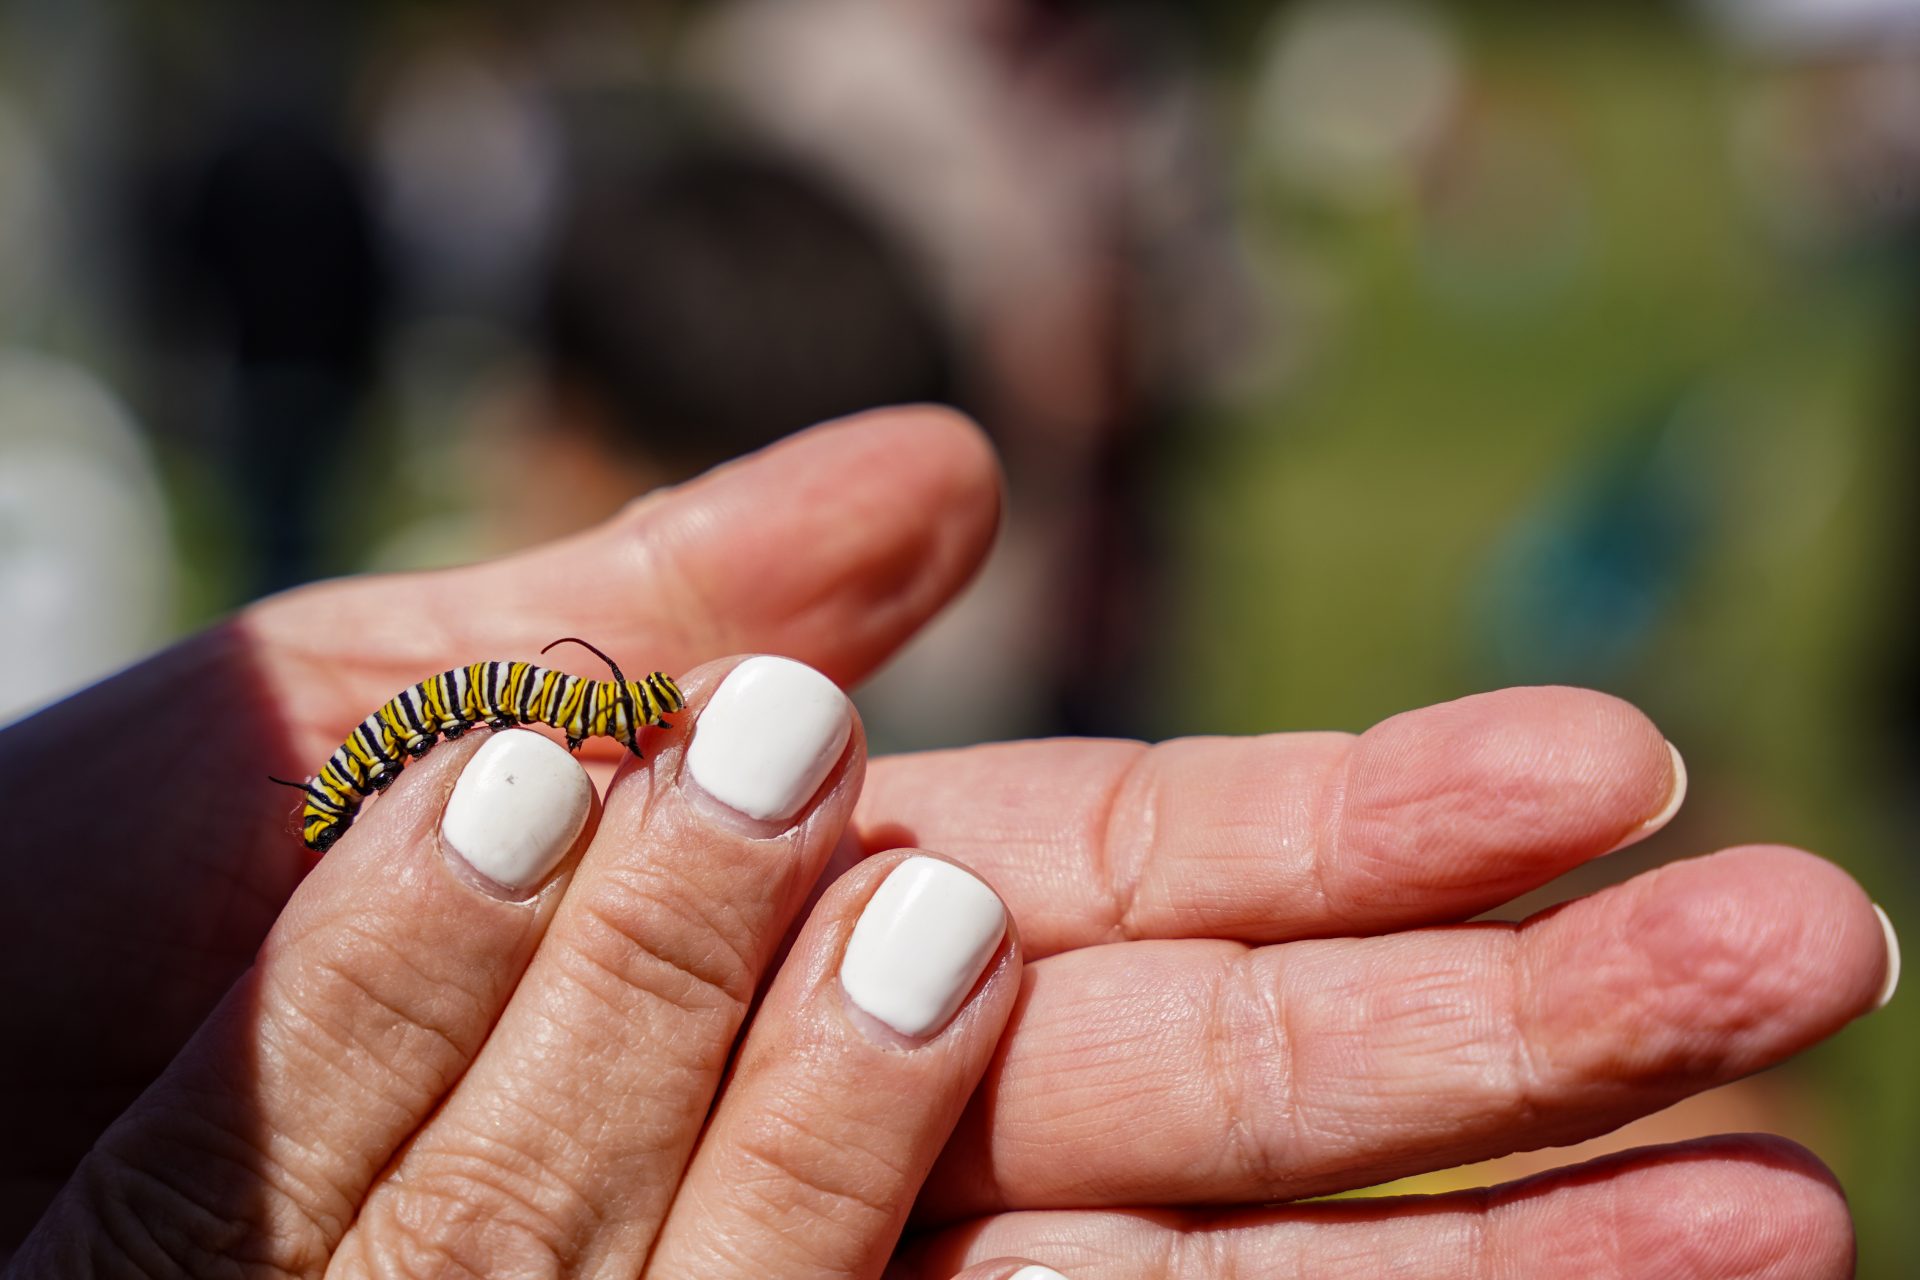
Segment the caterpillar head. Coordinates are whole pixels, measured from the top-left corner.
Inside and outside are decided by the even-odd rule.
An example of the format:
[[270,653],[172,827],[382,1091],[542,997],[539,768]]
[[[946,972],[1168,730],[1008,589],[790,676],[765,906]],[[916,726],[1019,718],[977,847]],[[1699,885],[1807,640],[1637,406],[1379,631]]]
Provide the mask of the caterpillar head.
[[660,724],[664,716],[681,709],[685,704],[684,696],[672,679],[663,673],[655,671],[640,681],[626,681],[626,688],[641,721],[647,724]]

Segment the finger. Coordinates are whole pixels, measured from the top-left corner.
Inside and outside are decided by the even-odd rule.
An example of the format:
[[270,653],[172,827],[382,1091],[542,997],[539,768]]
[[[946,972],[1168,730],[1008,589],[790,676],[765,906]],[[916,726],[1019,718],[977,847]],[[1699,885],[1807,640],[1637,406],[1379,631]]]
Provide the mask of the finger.
[[1837,867],[1796,850],[1754,847],[1675,864],[1522,923],[1459,926],[1366,939],[1316,940],[1256,949],[1198,941],[1133,943],[1071,952],[1029,965],[1021,1006],[995,1063],[929,1182],[920,1211],[934,1221],[1006,1207],[1260,1201],[1313,1195],[1601,1134],[1634,1117],[1785,1059],[1875,1007],[1889,963],[1879,919],[1860,889]]
[[561,747],[534,733],[512,730],[448,745],[405,774],[346,836],[289,903],[257,960],[174,1064],[88,1156],[38,1239],[42,1247],[73,1244],[110,1272],[122,1264],[149,1274],[211,1274],[243,1256],[267,1274],[306,1273],[329,1255],[377,1174],[471,1062],[532,954],[558,899],[558,867],[590,828],[595,798],[585,774]]
[[625,772],[610,791],[597,836],[577,867],[550,929],[478,1060],[369,1198],[340,1254],[365,1273],[534,1274],[637,1274],[663,1219],[756,987],[851,812],[864,764],[864,745],[846,697],[819,673],[787,659],[764,657],[710,664],[686,680],[692,732],[670,736],[646,767]]
[[1039,1258],[1064,1277],[1107,1280],[1175,1276],[1311,1276],[1323,1280],[1416,1276],[1426,1280],[1478,1280],[1489,1275],[1568,1280],[1841,1280],[1854,1274],[1854,1238],[1845,1198],[1832,1176],[1811,1154],[1779,1138],[1746,1135],[1640,1150],[1487,1190],[1428,1197],[1354,1200],[1245,1212],[1038,1212],[1009,1214],[959,1228],[921,1244],[888,1273],[890,1280],[942,1280],[975,1258],[1011,1254]]
[[747,1275],[819,1280],[878,1275],[891,1253],[920,1185],[986,1066],[1019,990],[1018,948],[1008,936],[1006,912],[990,888],[955,864],[908,851],[876,857],[842,878],[822,900],[754,1020],[724,1094],[692,1161],[650,1260],[648,1274],[662,1277]]
[[1253,942],[1373,931],[1472,916],[1665,824],[1679,807],[1686,781],[1678,757],[1644,715],[1617,698],[1572,688],[1523,688],[1480,695],[1394,717],[1359,736],[1325,733],[1177,740],[1152,747],[1128,742],[1058,741],[999,745],[877,760],[854,822],[868,849],[911,843],[942,849],[1003,888],[1032,959],[1095,943],[1147,938],[1221,937]]
[[990,545],[998,514],[999,476],[991,450],[976,427],[950,410],[927,406],[874,412],[813,429],[677,488],[650,495],[600,527],[520,555],[462,570],[346,580],[303,589],[263,603],[244,618],[270,690],[291,719],[293,760],[323,756],[353,724],[396,690],[457,660],[530,655],[560,635],[584,635],[631,666],[677,671],[728,653],[774,651],[808,663],[843,685],[858,681],[913,633],[969,579]]

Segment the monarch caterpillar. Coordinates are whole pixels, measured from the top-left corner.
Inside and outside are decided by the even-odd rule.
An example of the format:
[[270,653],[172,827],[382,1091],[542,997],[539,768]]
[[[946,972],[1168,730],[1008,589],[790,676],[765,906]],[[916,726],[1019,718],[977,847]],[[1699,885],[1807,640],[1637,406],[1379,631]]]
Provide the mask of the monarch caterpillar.
[[612,671],[613,680],[592,680],[518,661],[480,662],[438,673],[400,692],[357,726],[316,775],[303,784],[270,777],[269,781],[299,789],[307,796],[300,820],[303,843],[316,852],[326,852],[351,825],[366,795],[389,787],[409,758],[420,758],[443,736],[451,741],[482,722],[495,729],[530,723],[542,723],[565,732],[569,751],[589,737],[610,736],[639,756],[639,729],[667,725],[665,714],[680,710],[685,700],[675,682],[658,670],[640,681],[627,681],[611,658],[583,640],[567,637],[547,645],[542,654],[562,643],[577,643],[602,659]]

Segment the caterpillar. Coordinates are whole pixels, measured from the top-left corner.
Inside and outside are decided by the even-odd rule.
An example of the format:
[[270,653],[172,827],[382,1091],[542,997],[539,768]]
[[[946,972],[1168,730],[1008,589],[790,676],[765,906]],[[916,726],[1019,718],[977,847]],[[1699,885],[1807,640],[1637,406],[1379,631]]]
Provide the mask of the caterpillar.
[[408,760],[422,757],[441,736],[452,741],[480,723],[496,729],[533,722],[564,731],[570,752],[589,737],[611,737],[640,757],[639,732],[645,726],[668,726],[665,716],[684,706],[684,697],[673,680],[657,670],[640,681],[627,681],[611,658],[583,640],[568,636],[545,647],[542,654],[563,643],[580,644],[609,665],[613,680],[588,679],[518,661],[480,662],[438,673],[400,692],[358,725],[317,774],[304,783],[269,777],[269,781],[301,790],[307,797],[299,818],[303,843],[317,853],[325,853],[352,824],[365,797],[391,785]]

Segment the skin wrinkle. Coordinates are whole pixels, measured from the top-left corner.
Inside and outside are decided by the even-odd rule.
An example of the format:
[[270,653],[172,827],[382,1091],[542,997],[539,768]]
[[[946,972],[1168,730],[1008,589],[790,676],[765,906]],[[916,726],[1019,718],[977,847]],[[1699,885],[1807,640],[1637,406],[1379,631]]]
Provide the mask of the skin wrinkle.
[[1321,838],[1314,841],[1307,860],[1313,889],[1317,896],[1319,916],[1328,921],[1340,921],[1344,915],[1336,906],[1329,876],[1329,864],[1337,859],[1343,866],[1347,865],[1346,805],[1351,785],[1351,772],[1358,754],[1359,739],[1348,739],[1344,750],[1332,756],[1326,763],[1321,786],[1315,790],[1314,814],[1310,830],[1321,833]]
[[[614,915],[615,906],[584,898],[572,907],[566,933],[569,944],[555,955],[576,957],[615,982],[615,989],[660,1002],[689,1017],[721,1016],[737,1027],[745,1015],[752,993],[752,982],[739,951],[709,933],[707,939],[720,945],[730,963],[714,964],[711,956],[667,955],[640,916],[626,919],[626,908]],[[672,916],[678,909],[663,900],[649,900],[637,884],[620,886],[637,902],[650,901]],[[597,993],[606,1007],[631,1018],[632,1012],[615,993]],[[618,956],[598,954],[604,944],[614,946]]]
[[[362,1014],[376,1009],[386,1015],[384,1029],[402,1042],[402,1050],[416,1041],[418,1031],[443,1045],[457,1075],[476,1050],[483,1035],[460,1035],[459,1026],[475,1027],[495,1003],[460,987],[461,974],[429,975],[408,956],[405,950],[353,923],[343,923],[329,941],[352,942],[338,956],[331,950],[310,960],[298,993],[287,990],[278,965],[264,971],[271,992],[281,992],[279,1002],[308,1012],[318,1008]],[[415,989],[430,996],[427,1007],[409,1011],[396,998],[376,989],[363,972],[368,950],[382,957],[374,971],[384,975],[398,967],[418,979]],[[369,1035],[357,1026],[343,1030],[343,1035],[400,1081],[411,1079],[374,1042],[390,1037]],[[360,1001],[344,1000],[335,992],[315,995],[308,978],[331,979],[360,997]],[[464,998],[468,1008],[448,1018],[430,1016],[449,993]],[[430,1084],[437,1096],[450,1082],[444,1068]]]
[[1494,1005],[1503,1011],[1508,1023],[1494,1032],[1496,1037],[1504,1035],[1512,1047],[1507,1059],[1507,1087],[1513,1124],[1525,1132],[1542,1123],[1542,1081],[1546,1078],[1536,1057],[1531,1010],[1536,1007],[1530,948],[1524,926],[1500,935],[1505,956],[1492,967],[1508,998]]
[[[95,1244],[107,1242],[124,1257],[137,1258],[129,1232],[151,1245],[146,1264],[136,1266],[137,1273],[194,1277],[243,1273],[229,1270],[239,1249],[254,1233],[222,1212],[200,1202],[171,1179],[155,1173],[104,1146],[89,1155],[77,1175],[99,1189],[87,1198],[88,1217],[104,1228],[100,1233],[89,1232],[83,1237]],[[268,1275],[302,1274],[324,1262],[329,1245],[310,1231],[299,1233],[290,1272],[263,1260]],[[153,1229],[154,1223],[174,1223],[184,1228],[177,1237],[164,1237]],[[291,1215],[296,1225],[312,1228],[315,1224],[296,1208]],[[155,1200],[167,1207],[161,1212],[142,1211]],[[145,1189],[147,1198],[127,1190],[128,1182]],[[284,1231],[277,1231],[275,1239],[293,1238]]]
[[[1463,1220],[1465,1258],[1472,1274],[1462,1280],[1507,1280],[1508,1273],[1501,1265],[1501,1260],[1491,1228],[1494,1194],[1491,1189],[1478,1188],[1466,1193]],[[1513,1280],[1532,1280],[1514,1273]]]
[[[1261,1139],[1257,1124],[1249,1126],[1249,1087],[1254,1073],[1243,1068],[1244,1061],[1269,1059],[1279,1064],[1278,1074],[1281,1084],[1280,1115],[1296,1116],[1300,1113],[1292,1082],[1297,1078],[1293,1067],[1292,1040],[1282,1029],[1286,1015],[1277,998],[1277,989],[1262,983],[1250,949],[1227,959],[1209,1002],[1206,1064],[1214,1081],[1213,1089],[1227,1121],[1226,1148],[1255,1187],[1276,1187],[1282,1184],[1282,1158],[1271,1138]],[[1264,1043],[1248,1053],[1236,1034],[1248,1020],[1220,1017],[1220,1011],[1237,1003],[1262,1015],[1257,1021],[1268,1029]],[[1238,1043],[1238,1054],[1229,1050]]]
[[[471,1178],[457,1182],[452,1190],[422,1188],[407,1197],[398,1208],[381,1205],[384,1229],[372,1233],[363,1228],[354,1234],[356,1274],[442,1278],[452,1266],[465,1276],[559,1274],[564,1250],[558,1243],[566,1234],[560,1225],[507,1187]],[[517,1205],[530,1219],[516,1220],[495,1210],[481,1216],[482,1205]],[[495,1196],[473,1196],[474,1187],[488,1187]],[[469,1256],[486,1260],[477,1267],[464,1260]]]
[[[436,1141],[431,1179],[408,1178],[405,1161],[393,1181],[394,1190],[370,1205],[381,1218],[399,1228],[401,1240],[421,1249],[458,1253],[469,1233],[501,1227],[520,1234],[556,1261],[571,1252],[573,1243],[590,1239],[608,1220],[590,1196],[591,1149],[564,1125],[514,1104],[522,1116],[540,1125],[542,1138],[557,1138],[569,1157],[563,1160],[525,1150],[499,1136],[466,1129],[453,1136],[459,1145]],[[355,1233],[359,1249],[392,1250],[392,1237],[363,1229]]]
[[[283,1065],[283,1076],[309,1078],[301,1065],[325,1064],[330,1078],[373,1100],[392,1101],[391,1089],[402,1089],[410,1096],[408,1101],[394,1104],[397,1111],[427,1105],[436,1095],[395,1066],[349,1026],[297,1000],[273,1001],[260,1028],[261,1044],[279,1047],[278,1059]],[[385,1075],[379,1085],[361,1079],[360,1069],[370,1066]],[[363,990],[355,980],[343,973],[340,980],[356,990]]]
[[[1151,785],[1146,787],[1133,823],[1115,822],[1123,800],[1132,800],[1139,783],[1146,780],[1150,762],[1155,759],[1154,748],[1141,744],[1095,811],[1099,824],[1088,843],[1095,864],[1093,882],[1107,886],[1111,924],[1107,927],[1112,941],[1130,940],[1138,936],[1134,918],[1144,871],[1155,853],[1156,808]],[[1128,838],[1132,855],[1123,860],[1116,849],[1118,838]]]
[[[738,1176],[730,1183],[735,1190],[749,1195],[772,1216],[761,1220],[770,1227],[803,1214],[808,1222],[827,1221],[846,1228],[829,1207],[838,1204],[865,1212],[884,1222],[898,1211],[893,1199],[901,1185],[910,1185],[910,1174],[863,1148],[861,1155],[886,1168],[893,1183],[876,1194],[864,1193],[849,1181],[846,1185],[830,1185],[816,1174],[811,1161],[789,1157],[776,1148],[782,1144],[755,1130],[730,1140],[728,1159],[761,1168],[761,1177],[744,1176],[744,1169],[729,1169]],[[806,1138],[803,1123],[783,1116],[782,1126]],[[857,1226],[847,1230],[856,1239],[870,1228]],[[833,1167],[845,1153],[838,1153],[826,1163]],[[799,1204],[808,1195],[822,1204]],[[816,1145],[826,1144],[829,1140],[815,1137]],[[781,1230],[797,1232],[790,1222]],[[784,1191],[788,1202],[777,1199]]]

